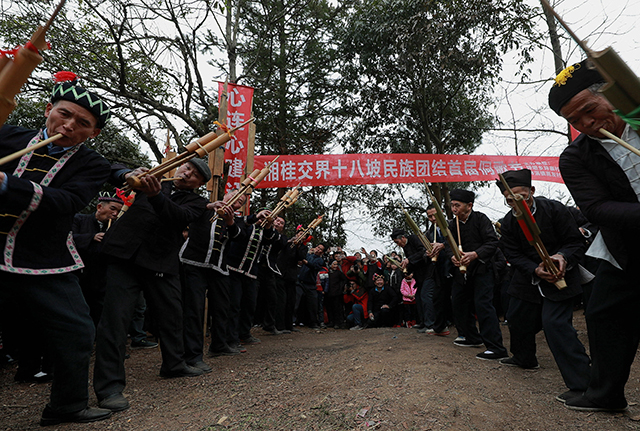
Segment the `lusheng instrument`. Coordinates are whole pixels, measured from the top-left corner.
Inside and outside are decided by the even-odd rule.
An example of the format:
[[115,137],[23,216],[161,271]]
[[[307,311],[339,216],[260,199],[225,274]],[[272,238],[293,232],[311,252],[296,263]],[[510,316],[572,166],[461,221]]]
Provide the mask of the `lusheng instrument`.
[[162,163],[146,172],[139,177],[132,175],[127,178],[124,191],[129,191],[141,186],[140,178],[150,175],[154,176],[159,179],[166,173],[176,168],[186,162],[196,157],[204,157],[227,142],[232,138],[235,131],[254,121],[254,118],[252,118],[238,126],[231,129],[221,128],[225,133],[219,136],[215,132],[211,132],[205,135],[185,146],[185,151],[173,158]]
[[[514,202],[514,214],[527,240],[534,248],[542,260],[547,271],[557,277],[559,275],[559,271],[546,249],[540,238],[541,231],[534,218],[526,202],[521,195],[513,193],[503,175],[499,174],[500,179],[505,188],[508,192],[510,197]],[[559,290],[566,288],[567,284],[562,277],[554,283]]]
[[66,0],[61,0],[51,16],[44,26],[40,26],[33,34],[29,42],[17,49],[12,62],[7,56],[0,57],[0,127],[4,124],[8,117],[16,106],[15,97],[18,93],[36,67],[44,60],[38,52],[49,48],[45,39],[45,35],[57,15],[63,6]]
[[259,225],[263,228],[268,224],[273,222],[278,216],[281,212],[295,203],[301,193],[300,188],[300,184],[294,188],[286,192],[282,197],[276,206],[271,212]]
[[263,179],[266,178],[270,171],[271,167],[280,156],[276,156],[273,160],[266,165],[262,170],[256,169],[242,181],[240,187],[235,191],[233,196],[229,200],[225,202],[223,206],[217,209],[216,213],[210,220],[211,223],[215,222],[219,217],[224,215],[227,208],[230,208],[244,195],[250,194]]
[[49,144],[63,137],[61,133],[55,135],[34,145],[15,152],[0,159],[0,166],[11,161],[23,156],[23,155],[36,150]]
[[[543,7],[556,18],[562,26],[587,55],[600,74],[607,82],[600,91],[618,111],[614,111],[637,131],[640,129],[640,80],[628,66],[610,46],[600,51],[594,51],[589,48],[584,41],[580,40],[549,4],[546,0],[541,0]],[[604,129],[599,129],[600,133],[608,137],[640,157],[640,151]]]
[[458,216],[456,215],[455,219],[456,221],[456,226],[458,241],[458,248],[461,253],[463,253],[462,240],[460,230],[460,220]]
[[[418,238],[429,254],[433,252],[433,247],[431,243],[418,226],[409,214],[405,209],[401,207],[406,219],[407,223],[411,229]],[[433,262],[437,262],[437,255],[431,258]]]
[[[450,230],[449,230],[447,221],[445,216],[439,204],[436,200],[425,180],[424,182],[425,186],[430,198],[433,203],[436,210],[436,222],[441,231],[443,235],[447,241],[454,255],[458,261],[462,261],[462,256],[461,251],[456,242]],[[462,274],[465,274],[467,270],[466,266],[460,265],[458,268]]]
[[307,239],[307,237],[313,229],[320,225],[325,214],[319,216],[311,222],[308,226],[301,231],[297,232],[296,236],[293,238],[291,246],[292,248],[300,244]]
[[388,255],[384,254],[383,253],[383,257],[386,257],[389,261],[390,263],[395,265],[402,270],[403,273],[406,277],[407,273],[408,273],[406,268],[402,267],[401,262],[399,262],[395,259]]

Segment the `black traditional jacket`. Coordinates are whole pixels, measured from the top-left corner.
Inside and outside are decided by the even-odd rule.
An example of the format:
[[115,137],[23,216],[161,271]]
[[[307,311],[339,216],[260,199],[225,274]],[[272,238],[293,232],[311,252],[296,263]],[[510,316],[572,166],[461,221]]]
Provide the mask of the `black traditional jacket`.
[[181,263],[198,267],[214,269],[224,275],[228,275],[227,262],[229,239],[236,239],[242,234],[236,223],[229,227],[222,218],[217,218],[213,223],[209,220],[214,216],[215,212],[207,209],[199,219],[189,225],[189,237],[182,247],[179,254]]
[[554,284],[549,283],[534,276],[534,271],[542,260],[534,248],[527,240],[515,217],[511,211],[504,216],[501,228],[501,237],[502,249],[508,261],[515,269],[508,291],[510,295],[526,301],[540,303],[541,299],[540,289],[545,297],[551,300],[559,301],[573,297],[582,292],[578,263],[584,254],[585,250],[585,242],[574,219],[567,208],[559,202],[541,197],[535,197],[535,210],[534,217],[541,231],[540,238],[550,255],[561,254],[567,259],[568,269],[565,276],[567,287],[560,291]]
[[179,271],[179,262],[178,253],[184,241],[183,232],[191,222],[195,221],[206,210],[207,200],[190,190],[174,190],[172,183],[163,183],[161,192],[157,195],[149,198],[143,193],[137,193],[134,202],[124,215],[113,224],[105,236],[102,252],[106,255],[121,259],[128,260],[139,266],[156,272],[177,275]]
[[100,290],[104,284],[104,277],[106,269],[106,263],[104,258],[101,254],[102,243],[94,240],[95,235],[101,232],[106,232],[109,222],[101,223],[95,218],[95,213],[89,214],[76,214],[73,221],[72,231],[74,241],[85,266],[78,274],[82,287],[94,288]]
[[431,259],[426,256],[426,250],[424,246],[417,235],[413,234],[407,236],[407,242],[403,248],[404,253],[409,262],[407,266],[407,273],[413,273],[415,278],[421,283],[426,279],[433,276],[435,266],[432,263]]
[[[460,221],[460,236],[462,239],[462,245],[463,251],[468,252],[475,251],[479,257],[471,262],[467,268],[467,278],[477,274],[482,274],[492,270],[491,259],[495,253],[499,243],[498,239],[492,224],[488,217],[484,214],[476,211],[471,211],[465,223]],[[458,236],[456,220],[454,219],[449,221],[448,226],[457,244],[460,245],[460,241]],[[463,277],[458,268],[454,267],[453,271],[454,279],[462,283]],[[453,253],[448,244],[445,244],[445,257],[450,260]]]
[[609,251],[623,269],[632,269],[640,260],[640,203],[629,181],[621,167],[616,163],[598,141],[582,134],[563,151],[559,161],[559,165],[563,179],[578,206],[590,222],[598,226]]
[[279,254],[287,245],[288,238],[283,234],[279,233],[276,231],[270,244],[263,247],[259,262],[263,269],[268,270],[279,276],[282,276],[282,272],[278,266],[278,258]]
[[296,245],[285,241],[286,245],[279,253],[277,259],[277,266],[281,273],[283,278],[294,284],[296,283],[301,268],[297,263],[304,260],[308,251],[308,246],[301,244]]
[[[65,273],[82,268],[83,264],[72,238],[72,226],[74,215],[85,207],[98,192],[109,177],[110,167],[108,161],[94,151],[81,144],[50,156],[48,146],[38,149],[0,167],[7,176],[0,197],[0,241],[4,246],[0,264],[0,271],[35,275]],[[42,131],[31,130],[5,124],[0,131],[0,158],[37,143],[43,136]]]
[[256,225],[257,218],[254,214],[243,217],[236,217],[235,221],[242,234],[232,240],[229,253],[229,269],[243,274],[252,279],[256,279],[259,267],[258,260],[263,246],[268,245],[278,239],[279,235],[272,228],[264,229]]

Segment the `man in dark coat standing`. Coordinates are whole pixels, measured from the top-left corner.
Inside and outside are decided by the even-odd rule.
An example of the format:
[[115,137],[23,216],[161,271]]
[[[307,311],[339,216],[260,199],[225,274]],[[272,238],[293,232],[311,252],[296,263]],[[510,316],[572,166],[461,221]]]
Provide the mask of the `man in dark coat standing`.
[[229,276],[231,289],[228,338],[227,343],[233,348],[239,349],[242,353],[247,350],[241,345],[260,344],[260,340],[250,334],[257,304],[257,277],[259,268],[258,261],[263,247],[278,239],[279,235],[274,231],[272,222],[266,223],[265,228],[261,227],[261,223],[269,216],[270,211],[263,210],[255,214],[251,214],[247,216],[236,216],[235,221],[242,234],[233,239],[230,244],[228,265],[230,271]]
[[62,138],[2,166],[0,174],[0,238],[4,247],[0,263],[0,309],[18,304],[32,317],[27,324],[36,325],[32,330],[42,332],[55,369],[50,400],[42,414],[41,425],[53,425],[65,422],[90,422],[108,418],[112,412],[102,409],[88,408],[88,382],[89,364],[95,330],[77,278],[72,272],[84,267],[70,234],[74,215],[86,206],[108,179],[110,172],[109,164],[102,156],[82,145],[87,139],[97,137],[110,115],[109,109],[99,96],[77,85],[75,81],[57,84],[45,112],[45,127],[38,131],[7,125],[0,129],[0,158],[60,133]]
[[278,300],[275,316],[277,330],[285,333],[289,333],[293,331],[293,320],[296,301],[296,290],[298,275],[304,259],[307,254],[308,248],[298,234],[288,241],[285,236],[286,245],[280,252],[277,259],[277,265],[282,275],[276,278]]
[[[511,298],[507,318],[510,331],[512,357],[500,360],[500,364],[530,368],[537,368],[535,335],[544,328],[545,337],[568,390],[555,398],[562,402],[580,395],[586,390],[589,380],[589,359],[572,323],[575,297],[581,294],[579,262],[585,252],[585,243],[577,225],[568,208],[559,202],[541,197],[534,197],[535,189],[531,183],[531,170],[524,169],[517,171],[509,171],[502,174],[514,193],[521,196],[530,209],[541,232],[540,238],[559,271],[559,275],[555,276],[548,271],[535,249],[528,241],[512,211],[506,214],[501,225],[501,237],[502,249],[507,259],[515,270],[508,291]],[[508,205],[514,206],[513,200],[499,179],[496,183],[505,197]],[[568,286],[559,290],[554,283],[563,278]]]
[[276,217],[273,222],[273,229],[275,230],[276,236],[272,243],[262,248],[262,252],[259,259],[259,273],[257,278],[259,287],[258,302],[262,309],[262,320],[256,323],[262,323],[262,329],[274,335],[278,335],[282,332],[276,328],[276,312],[278,308],[278,301],[285,301],[286,299],[284,292],[278,291],[277,282],[277,278],[282,276],[277,260],[279,254],[287,245],[287,238],[283,233],[285,222],[282,217]]
[[441,243],[433,243],[433,251],[428,253],[417,235],[413,234],[408,235],[404,230],[397,228],[391,232],[391,239],[404,250],[405,257],[401,263],[402,267],[409,273],[413,273],[416,281],[417,291],[416,295],[419,319],[418,332],[425,332],[429,330],[437,335],[444,336],[448,335],[445,316],[443,312],[445,308],[442,303],[434,302],[437,298],[434,294],[436,288],[435,271],[436,267],[431,257],[437,256],[444,247]]
[[324,266],[324,261],[322,257],[324,253],[325,248],[324,244],[320,244],[310,253],[306,257],[302,262],[302,267],[298,276],[298,283],[302,290],[302,300],[304,301],[305,307],[308,313],[309,325],[310,329],[319,329],[318,314],[318,308],[316,278],[319,272]]
[[[461,341],[453,341],[456,345],[464,347],[479,347],[483,342],[487,350],[476,355],[477,359],[490,360],[498,360],[509,356],[502,342],[502,336],[497,315],[493,303],[494,279],[491,259],[495,253],[498,245],[498,238],[488,217],[484,214],[473,210],[475,194],[471,191],[457,189],[450,192],[451,208],[456,219],[449,221],[449,228],[457,244],[462,246],[463,250],[461,260],[457,260],[451,249],[446,249],[453,263],[457,267],[454,271],[454,279],[452,287],[452,302],[454,318],[459,335],[466,338]],[[466,266],[466,273],[462,274],[459,270],[460,266]],[[477,316],[480,332],[477,331],[474,311]]]
[[[225,205],[236,193],[230,192],[224,196],[223,200],[207,204],[207,209],[198,220],[189,225],[189,237],[182,247],[179,254],[183,272],[182,298],[183,302],[185,360],[187,364],[197,367],[208,373],[211,369],[203,360],[204,338],[205,299],[209,297],[208,313],[211,318],[211,343],[209,349],[209,357],[239,355],[239,350],[233,349],[227,344],[229,320],[230,290],[229,273],[227,263],[230,239],[238,237],[241,233],[234,220],[236,211],[244,205],[247,198],[243,195],[231,205]],[[220,208],[225,213],[212,223],[211,220]]]
[[141,184],[134,202],[129,209],[109,230],[105,237],[102,252],[110,258],[107,270],[107,285],[103,312],[97,332],[94,389],[100,406],[113,411],[119,411],[129,408],[129,403],[122,393],[126,384],[124,361],[127,333],[137,299],[143,290],[150,312],[156,317],[157,333],[161,345],[162,361],[160,377],[173,377],[196,376],[203,374],[202,370],[186,364],[183,358],[183,323],[178,252],[184,240],[181,232],[204,212],[207,201],[193,191],[210,179],[211,173],[205,161],[196,158],[180,166],[176,172],[177,181],[161,183],[156,177],[149,175],[140,178]]
[[105,276],[106,264],[101,255],[102,241],[109,226],[117,217],[123,205],[121,198],[111,196],[107,193],[101,193],[95,213],[87,214],[76,214],[72,225],[73,238],[85,266],[77,273],[84,297],[90,308],[90,313],[96,327],[102,312],[106,281]]
[[613,111],[613,105],[598,91],[605,81],[586,60],[566,69],[557,76],[549,95],[549,102],[552,109],[582,133],[561,155],[559,164],[563,179],[575,201],[589,221],[599,226],[600,230],[586,254],[600,260],[586,314],[592,364],[589,386],[582,396],[568,400],[564,405],[571,409],[589,411],[621,411],[627,408],[624,389],[640,340],[640,320],[637,316],[640,308],[640,291],[635,267],[640,261],[640,178],[638,171],[640,157],[606,138],[599,129],[603,128],[636,148],[640,148],[640,136]]

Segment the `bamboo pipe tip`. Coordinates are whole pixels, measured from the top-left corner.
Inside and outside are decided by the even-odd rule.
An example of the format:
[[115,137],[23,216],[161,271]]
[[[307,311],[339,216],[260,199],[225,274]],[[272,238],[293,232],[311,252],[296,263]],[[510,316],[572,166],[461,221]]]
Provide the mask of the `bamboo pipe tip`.
[[126,181],[129,186],[129,187],[133,189],[138,188],[141,186],[141,182],[139,178],[138,177],[134,175],[129,175],[131,176],[127,177]]
[[562,290],[567,287],[566,281],[563,279],[559,279],[559,280],[555,282],[556,287],[560,290]]
[[465,274],[467,272],[467,268],[468,267],[460,265],[462,266],[459,266],[459,269],[462,274]]

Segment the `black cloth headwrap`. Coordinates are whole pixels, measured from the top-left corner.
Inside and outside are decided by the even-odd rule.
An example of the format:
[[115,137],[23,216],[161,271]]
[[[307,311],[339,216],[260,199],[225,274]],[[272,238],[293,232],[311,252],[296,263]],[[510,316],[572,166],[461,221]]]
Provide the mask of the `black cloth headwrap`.
[[[507,171],[502,174],[505,179],[510,188],[521,186],[524,187],[531,187],[532,180],[531,179],[532,175],[530,169],[524,169],[518,170]],[[505,188],[499,178],[496,183],[502,193],[504,194]]]
[[393,240],[398,239],[402,237],[406,237],[406,233],[403,229],[399,228],[394,228],[391,234],[392,241]]
[[450,193],[450,198],[452,201],[454,200],[465,203],[473,203],[475,199],[475,193],[471,191],[459,189],[455,189],[457,190],[452,190]]
[[549,93],[549,105],[557,115],[561,116],[560,110],[577,94],[594,84],[606,82],[600,74],[587,60],[586,60],[568,67],[558,74],[552,87]]

